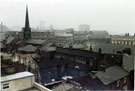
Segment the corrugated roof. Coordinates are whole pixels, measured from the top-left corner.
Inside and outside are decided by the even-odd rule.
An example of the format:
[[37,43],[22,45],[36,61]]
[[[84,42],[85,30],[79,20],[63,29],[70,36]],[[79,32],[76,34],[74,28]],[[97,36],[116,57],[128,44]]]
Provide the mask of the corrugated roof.
[[120,79],[129,75],[129,73],[125,71],[125,70],[118,66],[111,66],[113,67],[106,68],[104,73],[104,71],[98,71],[96,74],[97,77],[106,85],[110,84],[111,83]]
[[33,76],[35,75],[29,72],[19,72],[21,73],[12,74],[14,75],[9,75],[1,77],[1,82],[9,81],[22,78],[32,76]]

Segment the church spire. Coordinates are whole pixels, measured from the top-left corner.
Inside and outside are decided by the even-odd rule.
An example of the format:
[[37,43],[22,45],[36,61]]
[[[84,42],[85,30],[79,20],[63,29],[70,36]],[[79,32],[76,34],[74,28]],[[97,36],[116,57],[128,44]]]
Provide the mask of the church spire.
[[23,29],[23,40],[25,41],[31,39],[31,29],[29,25],[29,19],[28,10],[28,6],[26,6],[26,14],[25,23],[25,27]]
[[28,10],[28,6],[26,6],[26,15],[25,24],[25,28],[29,28],[30,27],[29,24],[29,19]]

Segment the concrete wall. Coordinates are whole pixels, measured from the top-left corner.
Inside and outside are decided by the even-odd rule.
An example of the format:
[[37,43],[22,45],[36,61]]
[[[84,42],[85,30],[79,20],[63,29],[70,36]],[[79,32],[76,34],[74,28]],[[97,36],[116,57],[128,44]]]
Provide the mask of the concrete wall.
[[[2,82],[1,85],[1,91],[16,91],[25,89],[33,87],[34,81],[34,76],[30,76],[32,77],[29,77],[18,79],[5,82]],[[7,84],[5,83],[9,83],[9,89],[5,90],[3,90],[3,84]]]
[[34,83],[34,87],[35,87],[42,91],[51,91],[51,90],[35,82]]

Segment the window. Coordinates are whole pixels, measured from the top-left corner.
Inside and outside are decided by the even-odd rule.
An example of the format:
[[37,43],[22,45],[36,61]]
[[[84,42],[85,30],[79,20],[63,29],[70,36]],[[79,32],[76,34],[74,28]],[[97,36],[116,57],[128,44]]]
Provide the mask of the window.
[[6,90],[4,89],[9,89],[9,83],[5,83],[7,84],[3,84],[3,89]]

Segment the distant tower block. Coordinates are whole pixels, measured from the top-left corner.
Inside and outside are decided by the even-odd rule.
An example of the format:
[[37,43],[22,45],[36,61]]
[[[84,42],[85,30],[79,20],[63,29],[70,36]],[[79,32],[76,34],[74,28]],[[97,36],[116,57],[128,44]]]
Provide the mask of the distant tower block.
[[90,31],[90,25],[85,24],[81,24],[80,26],[79,24],[79,31]]
[[50,25],[50,30],[53,30],[53,25]]
[[28,7],[26,5],[26,13],[25,26],[23,29],[23,40],[25,41],[31,39],[31,29],[29,23],[29,18],[28,11]]
[[45,25],[44,21],[40,21],[40,25],[39,26],[40,30],[44,30],[45,29]]
[[0,25],[1,29],[0,27],[2,33],[3,31],[3,22],[1,22],[1,27]]

